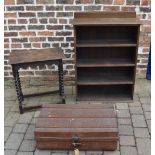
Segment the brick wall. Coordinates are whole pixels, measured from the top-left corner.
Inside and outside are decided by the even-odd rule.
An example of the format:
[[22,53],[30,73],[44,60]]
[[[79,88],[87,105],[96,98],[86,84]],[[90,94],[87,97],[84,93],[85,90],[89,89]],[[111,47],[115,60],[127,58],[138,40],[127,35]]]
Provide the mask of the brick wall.
[[[6,79],[12,77],[11,67],[8,64],[8,57],[10,52],[16,50],[45,48],[54,47],[58,46],[62,48],[66,57],[64,63],[65,78],[74,78],[74,62],[73,39],[73,27],[71,22],[74,17],[74,12],[85,11],[136,11],[138,16],[142,22],[140,37],[139,49],[137,74],[145,74],[147,64],[149,47],[151,35],[151,29],[150,25],[151,21],[150,6],[150,0],[4,0],[5,5],[4,24],[4,45],[5,49],[4,54],[4,66],[5,72],[4,74]],[[46,66],[41,68],[35,68],[21,69],[20,74],[25,77],[39,77],[43,76],[50,77],[55,77],[57,70],[57,66],[54,65],[51,67]]]

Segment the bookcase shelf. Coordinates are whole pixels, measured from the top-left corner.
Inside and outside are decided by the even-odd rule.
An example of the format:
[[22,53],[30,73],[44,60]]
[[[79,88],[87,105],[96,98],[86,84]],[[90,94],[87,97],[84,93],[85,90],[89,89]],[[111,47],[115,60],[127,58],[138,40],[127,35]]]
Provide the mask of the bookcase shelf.
[[131,61],[127,59],[107,59],[109,60],[103,59],[80,59],[82,60],[78,60],[77,63],[77,67],[122,67],[120,66],[124,67],[127,66],[125,67],[130,66],[136,66],[134,65],[136,64]]
[[105,76],[107,77],[97,77],[99,78],[93,77],[80,77],[77,81],[77,85],[113,85],[128,84],[133,84],[133,83],[132,79],[126,76],[127,77],[123,76],[125,77],[119,76],[115,77],[109,76]]
[[77,41],[76,47],[136,47],[136,43],[133,42],[129,40],[128,41],[126,40],[121,40],[123,41],[119,40],[106,40],[108,41],[102,40],[83,40],[78,42]]
[[[104,100],[111,101],[128,100],[132,100],[133,98],[135,79],[137,57],[138,41],[139,36],[140,24],[139,20],[136,18],[136,14],[132,12],[112,13],[101,12],[95,13],[91,13],[75,13],[75,18],[73,22],[74,25],[75,43],[76,68],[76,94],[77,100]],[[96,21],[96,23],[93,22]]]

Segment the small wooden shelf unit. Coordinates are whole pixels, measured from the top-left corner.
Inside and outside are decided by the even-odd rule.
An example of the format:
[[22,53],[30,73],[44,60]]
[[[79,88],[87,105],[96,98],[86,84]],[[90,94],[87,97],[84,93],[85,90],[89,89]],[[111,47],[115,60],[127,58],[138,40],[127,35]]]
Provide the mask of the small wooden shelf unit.
[[135,79],[137,58],[138,43],[140,27],[140,21],[136,17],[136,13],[132,12],[118,12],[112,13],[100,12],[92,13],[86,12],[88,13],[74,13],[75,17],[73,22],[74,28],[74,32],[76,63],[76,94],[77,100],[92,100],[119,101],[123,100],[124,101],[133,99]]

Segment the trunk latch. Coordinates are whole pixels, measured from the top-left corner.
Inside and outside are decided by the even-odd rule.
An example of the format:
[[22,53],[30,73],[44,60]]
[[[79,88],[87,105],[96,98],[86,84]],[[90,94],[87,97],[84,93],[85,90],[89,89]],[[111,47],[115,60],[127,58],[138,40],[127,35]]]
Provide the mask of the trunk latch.
[[72,139],[72,143],[74,147],[74,151],[75,155],[80,155],[79,150],[80,145],[81,145],[79,136],[76,134],[74,135],[73,135]]

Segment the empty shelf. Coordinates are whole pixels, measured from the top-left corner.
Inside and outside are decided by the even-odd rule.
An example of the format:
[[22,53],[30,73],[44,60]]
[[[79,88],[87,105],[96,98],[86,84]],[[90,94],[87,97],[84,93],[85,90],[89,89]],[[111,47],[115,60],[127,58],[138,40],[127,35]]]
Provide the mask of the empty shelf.
[[108,60],[100,59],[79,59],[81,60],[77,60],[77,67],[116,67],[121,66],[119,67],[124,66],[135,66],[135,62],[134,64],[131,60],[125,59],[106,59]]
[[128,84],[133,84],[133,82],[131,78],[126,76],[99,76],[93,77],[90,76],[86,77],[78,77],[77,82],[78,85],[113,85]]

